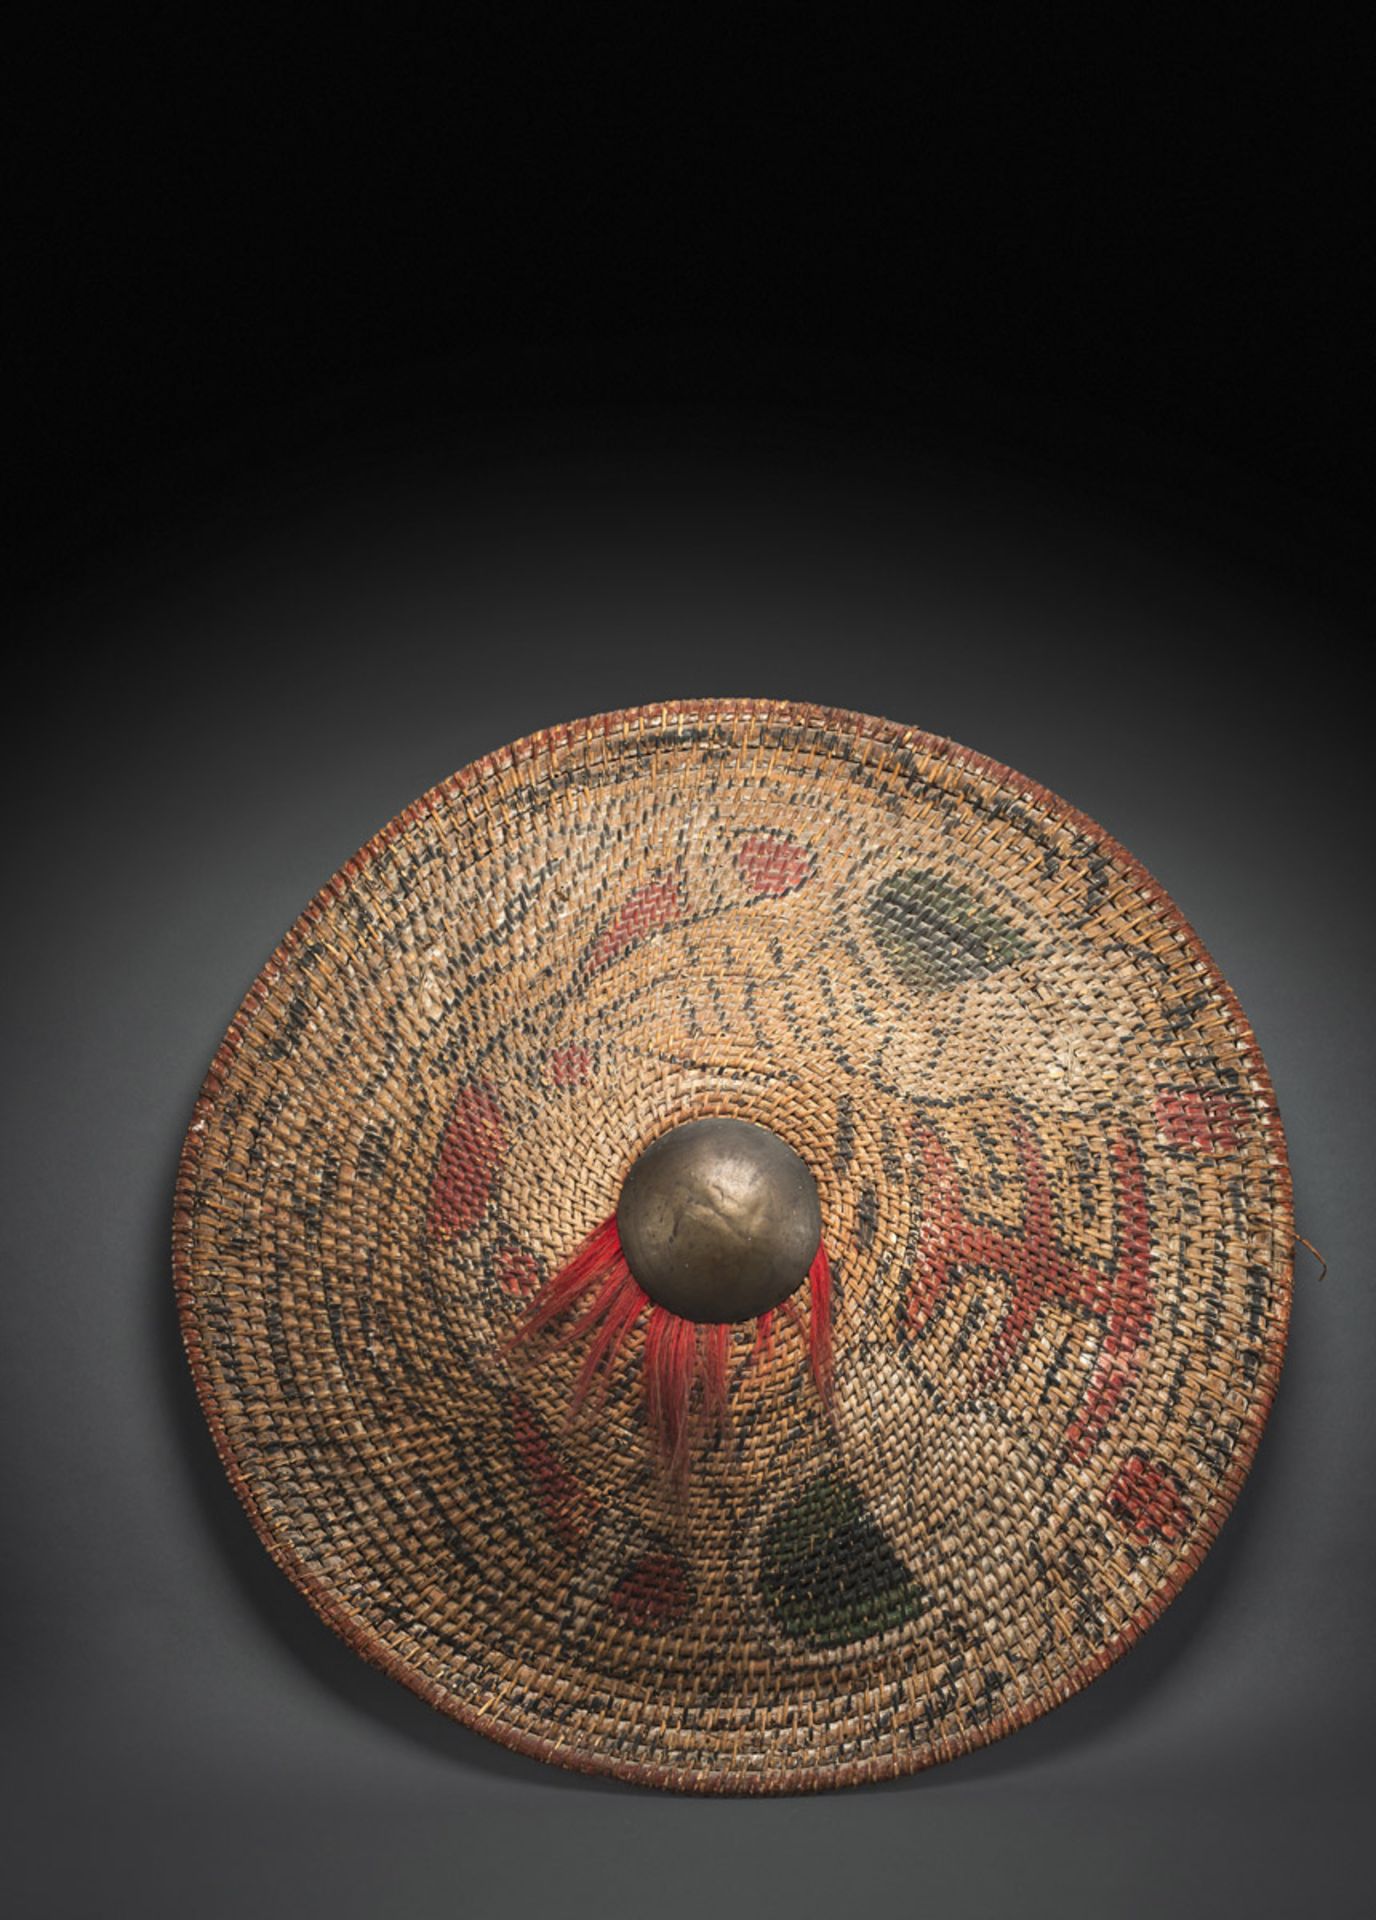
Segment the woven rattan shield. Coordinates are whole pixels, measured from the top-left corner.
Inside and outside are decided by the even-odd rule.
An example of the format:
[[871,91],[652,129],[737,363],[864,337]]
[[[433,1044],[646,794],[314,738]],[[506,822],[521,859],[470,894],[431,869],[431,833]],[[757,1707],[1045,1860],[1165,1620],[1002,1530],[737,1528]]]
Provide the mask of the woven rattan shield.
[[673,1788],[753,1792],[807,1789],[902,1774],[999,1736],[1063,1700],[1114,1661],[1177,1592],[1216,1534],[1251,1463],[1283,1361],[1293,1242],[1286,1150],[1267,1074],[1247,1020],[1197,937],[1148,873],[1093,823],[1032,782],[950,742],[873,718],[785,703],[725,700],[648,707],[549,730],[465,769],[409,808],[323,888],[250,990],[209,1072],[184,1149],[173,1239],[181,1318],[199,1393],[229,1475],[275,1561],[354,1648],[466,1725],[547,1761]]

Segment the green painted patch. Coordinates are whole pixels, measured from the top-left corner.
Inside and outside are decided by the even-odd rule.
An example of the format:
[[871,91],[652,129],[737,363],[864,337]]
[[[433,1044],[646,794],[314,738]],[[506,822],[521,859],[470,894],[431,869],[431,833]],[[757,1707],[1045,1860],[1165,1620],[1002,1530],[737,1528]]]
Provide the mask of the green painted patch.
[[927,869],[911,868],[887,876],[872,889],[864,905],[864,918],[876,945],[899,979],[909,988],[933,993],[991,972],[1032,952],[1031,942],[961,885]]
[[825,1472],[775,1513],[765,1532],[761,1565],[761,1592],[784,1634],[823,1647],[838,1647],[863,1640],[915,1618],[925,1604],[925,1597],[866,1510],[859,1492],[849,1481]]

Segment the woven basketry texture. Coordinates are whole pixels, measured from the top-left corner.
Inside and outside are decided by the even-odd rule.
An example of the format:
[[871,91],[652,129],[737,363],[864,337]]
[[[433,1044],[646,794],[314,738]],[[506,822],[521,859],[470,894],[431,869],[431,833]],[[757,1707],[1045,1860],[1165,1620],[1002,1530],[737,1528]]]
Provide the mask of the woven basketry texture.
[[[173,1246],[183,1329],[201,1398],[228,1471],[270,1553],[359,1652],[468,1725],[546,1760],[667,1786],[718,1791],[794,1791],[904,1773],[1000,1735],[1056,1704],[1110,1663],[1172,1597],[1207,1548],[1246,1474],[1282,1365],[1293,1231],[1285,1147],[1265,1068],[1245,1017],[1199,941],[1152,879],[1094,824],[1030,782],[949,742],[862,716],[783,703],[719,700],[633,710],[542,733],[465,770],[410,808],[341,871],[301,917],[248,995],[208,1074],[182,1157]],[[594,1401],[570,1419],[578,1342],[512,1341],[541,1286],[610,1212],[636,1154],[676,1123],[714,1113],[762,1123],[796,1148],[816,1177],[831,1267],[834,1373],[829,1408],[814,1389],[802,1326],[783,1316],[766,1353],[732,1330],[726,1427],[705,1437],[684,1483],[668,1478],[648,1438],[633,1336]]]

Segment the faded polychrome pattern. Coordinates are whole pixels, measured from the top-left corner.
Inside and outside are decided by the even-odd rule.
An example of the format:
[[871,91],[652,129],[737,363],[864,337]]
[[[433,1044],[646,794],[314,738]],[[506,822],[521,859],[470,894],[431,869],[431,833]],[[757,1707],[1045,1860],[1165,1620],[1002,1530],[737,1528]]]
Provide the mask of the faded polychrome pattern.
[[[1232,996],[1167,899],[1100,831],[1030,784],[945,742],[831,711],[733,702],[641,711],[542,736],[459,776],[401,819],[327,889],[262,976],[217,1059],[187,1145],[176,1233],[184,1323],[202,1394],[232,1473],[272,1551],[340,1631],[450,1713],[543,1757],[672,1785],[769,1790],[889,1775],[947,1756],[1039,1713],[1095,1674],[1156,1614],[1205,1549],[1247,1469],[1279,1370],[1288,1308],[1291,1232],[1285,1153],[1261,1057]],[[540,1286],[615,1203],[628,1166],[666,1128],[711,1113],[767,1125],[800,1153],[816,1177],[834,1280],[835,1389],[829,1410],[809,1377],[802,1329],[782,1315],[763,1354],[743,1327],[729,1350],[729,1425],[706,1440],[685,1485],[670,1482],[647,1441],[633,1339],[591,1403],[568,1420],[578,1342],[521,1349],[510,1338]]]

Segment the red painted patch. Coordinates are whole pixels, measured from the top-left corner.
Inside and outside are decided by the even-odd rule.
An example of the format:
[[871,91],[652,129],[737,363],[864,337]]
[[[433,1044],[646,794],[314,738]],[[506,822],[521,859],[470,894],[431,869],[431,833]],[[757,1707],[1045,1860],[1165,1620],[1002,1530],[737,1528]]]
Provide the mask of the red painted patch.
[[741,877],[746,886],[760,896],[779,897],[800,887],[812,876],[814,856],[788,833],[762,832],[745,839],[737,849],[736,860]]
[[496,1278],[506,1291],[521,1297],[530,1297],[537,1291],[544,1278],[543,1264],[535,1254],[520,1246],[510,1246],[499,1253],[495,1267]]
[[481,1218],[489,1202],[493,1180],[504,1156],[506,1144],[504,1119],[492,1088],[485,1082],[474,1082],[463,1088],[457,1096],[445,1128],[430,1198],[429,1224],[432,1231],[446,1237],[470,1232]]
[[1171,1150],[1219,1155],[1235,1152],[1239,1146],[1238,1097],[1230,1092],[1189,1087],[1162,1089],[1155,1099],[1155,1116],[1163,1144]]
[[684,911],[683,883],[677,876],[651,880],[635,890],[596,938],[589,953],[588,965],[591,971],[599,970],[653,933],[680,920]]
[[525,1479],[533,1488],[550,1529],[566,1551],[576,1552],[584,1543],[596,1517],[599,1503],[594,1496],[581,1486],[547,1436],[527,1402],[517,1396],[512,1399],[512,1431],[518,1462]]
[[620,1624],[643,1630],[662,1630],[682,1621],[691,1610],[694,1599],[692,1585],[683,1562],[676,1555],[652,1552],[641,1555],[626,1568],[608,1598],[608,1609]]
[[1097,1445],[1136,1377],[1152,1318],[1151,1250],[1144,1167],[1135,1141],[1125,1133],[1116,1134],[1111,1148],[1114,1177],[1116,1259],[1105,1269],[1072,1259],[1062,1250],[1043,1153],[1028,1120],[1019,1114],[1012,1125],[1023,1182],[1023,1216],[1017,1231],[1005,1232],[966,1211],[956,1161],[936,1130],[920,1122],[913,1128],[924,1169],[922,1232],[906,1314],[907,1331],[918,1335],[953,1275],[973,1268],[1000,1275],[1009,1294],[982,1371],[985,1386],[999,1386],[1022,1356],[1038,1316],[1049,1302],[1093,1315],[1103,1326],[1098,1355],[1080,1405],[1066,1430],[1066,1445],[1071,1454],[1086,1455]]
[[1135,1451],[1125,1461],[1108,1492],[1106,1503],[1111,1514],[1139,1541],[1162,1540],[1174,1542],[1184,1539],[1192,1523],[1192,1516],[1183,1499],[1178,1481],[1168,1468]]
[[554,1086],[564,1087],[584,1084],[589,1077],[591,1069],[591,1058],[588,1048],[578,1043],[571,1043],[548,1053],[545,1064],[547,1076]]

